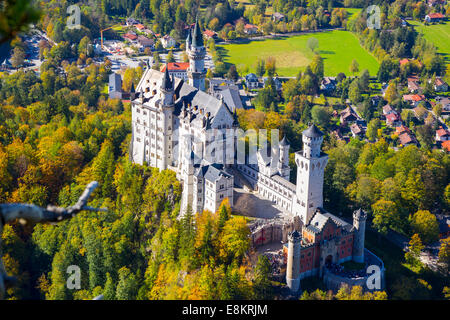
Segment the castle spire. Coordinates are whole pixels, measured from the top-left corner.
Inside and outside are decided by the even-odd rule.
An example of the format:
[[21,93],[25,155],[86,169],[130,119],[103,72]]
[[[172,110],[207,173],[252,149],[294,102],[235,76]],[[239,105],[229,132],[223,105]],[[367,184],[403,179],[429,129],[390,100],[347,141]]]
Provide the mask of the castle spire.
[[173,90],[172,89],[173,87],[171,78],[170,77],[168,70],[168,64],[166,64],[165,71],[163,76],[161,88],[167,91]]
[[197,16],[194,28],[192,43],[193,47],[202,47],[203,45],[203,38],[199,25],[198,18]]

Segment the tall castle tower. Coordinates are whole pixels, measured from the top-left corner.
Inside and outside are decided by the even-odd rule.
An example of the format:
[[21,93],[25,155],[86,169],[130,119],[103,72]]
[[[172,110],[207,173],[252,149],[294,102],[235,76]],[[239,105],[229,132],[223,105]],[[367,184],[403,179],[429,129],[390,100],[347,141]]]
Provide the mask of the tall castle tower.
[[295,157],[297,168],[296,198],[294,204],[294,213],[299,216],[304,224],[308,224],[316,209],[323,206],[323,189],[324,171],[328,160],[328,156],[321,152],[321,145],[323,141],[323,134],[313,123],[307,130],[303,131],[303,151],[296,152]]
[[174,78],[171,79],[168,72],[168,68],[166,66],[165,72],[162,79],[160,97],[161,102],[160,106],[161,110],[161,118],[163,126],[163,132],[162,151],[160,155],[161,161],[161,168],[166,170],[168,165],[172,165],[173,159],[173,143],[172,138],[173,128],[174,118],[173,120],[174,104]]
[[189,84],[200,90],[205,91],[205,80],[206,70],[204,65],[204,61],[206,54],[206,50],[203,43],[203,37],[199,25],[198,21],[196,21],[192,35],[190,30],[186,42],[186,50],[189,57],[189,61],[190,65],[187,71],[188,74]]
[[295,293],[299,291],[300,287],[300,266],[301,244],[301,236],[297,230],[296,230],[288,235],[288,252],[287,259],[286,280],[287,286],[290,288],[291,292]]
[[365,231],[365,227],[367,215],[361,208],[353,213],[353,225],[356,230],[354,234],[353,245],[353,255],[352,259],[356,262],[363,263],[364,261],[364,253]]

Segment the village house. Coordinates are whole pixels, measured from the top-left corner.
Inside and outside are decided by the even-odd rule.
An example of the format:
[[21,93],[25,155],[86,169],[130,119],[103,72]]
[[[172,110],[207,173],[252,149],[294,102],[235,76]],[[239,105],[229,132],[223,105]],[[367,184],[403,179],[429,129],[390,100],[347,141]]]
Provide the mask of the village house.
[[272,21],[277,22],[284,21],[285,19],[285,15],[278,12],[274,12],[272,15]]
[[417,145],[417,141],[415,137],[409,132],[403,132],[403,133],[399,135],[399,141],[401,145],[405,147],[409,145]]
[[399,125],[401,126],[396,127],[396,131],[395,134],[400,135],[406,132],[409,133],[411,133],[410,129],[407,127],[403,125]]
[[386,124],[391,127],[397,127],[402,125],[403,123],[400,115],[395,112],[392,112],[386,116]]
[[[271,79],[273,79],[275,86],[276,90],[280,92],[282,91],[282,83],[279,79],[278,77],[274,77]],[[264,87],[266,87],[267,82],[269,78],[268,77],[264,77],[263,79]]]
[[255,34],[258,32],[258,27],[256,25],[250,24],[246,24],[244,27],[244,31],[245,33],[250,35]]
[[447,152],[450,152],[450,140],[448,140],[441,143],[441,145],[442,149]]
[[165,49],[175,47],[176,45],[176,41],[169,35],[165,35],[160,39],[161,41],[161,43]]
[[416,107],[418,106],[420,102],[425,101],[425,97],[424,95],[412,94],[410,95],[403,95],[403,101],[404,101],[410,104],[411,106]]
[[356,123],[354,123],[350,125],[350,129],[353,136],[354,137],[362,137],[364,134],[364,132],[361,126]]
[[135,33],[129,32],[127,33],[122,37],[126,40],[129,40],[133,42],[135,42],[136,41],[138,37]]
[[428,110],[424,107],[421,105],[418,106],[414,108],[413,109],[414,114],[417,119],[422,120],[427,118],[428,114]]
[[336,88],[337,82],[335,77],[324,77],[321,83],[320,88],[320,89],[325,91],[330,92],[334,91]]
[[141,47],[145,48],[149,48],[153,49],[155,43],[153,39],[150,39],[142,35],[139,35],[137,39],[138,42]]
[[[447,92],[448,90],[448,85],[442,78],[438,77],[436,77],[433,85],[434,91],[439,92]],[[429,82],[430,84],[432,80],[430,78]]]
[[444,4],[445,4],[446,0],[428,0],[427,2],[429,7],[433,7],[437,5]]
[[260,83],[258,78],[255,73],[250,73],[245,76],[246,87],[247,85],[248,90],[253,89],[257,89],[260,87]]
[[438,22],[445,20],[446,16],[440,13],[431,13],[427,15],[426,15],[424,20],[429,23]]
[[445,98],[437,97],[436,96],[436,101],[442,105],[443,111],[448,112],[450,111],[450,98],[446,97]]
[[383,107],[383,115],[387,116],[387,115],[392,113],[395,112],[393,108],[388,104],[384,106]]
[[145,26],[141,24],[136,24],[135,27],[139,32],[142,32],[145,28]]
[[356,121],[358,118],[357,114],[354,111],[349,105],[347,108],[340,113],[340,119],[341,125],[350,124]]
[[450,131],[445,129],[441,127],[437,130],[436,131],[436,141],[440,141],[441,142],[450,140]]
[[203,33],[204,37],[207,39],[212,39],[210,38],[214,39],[217,38],[217,33],[211,30],[205,30]]

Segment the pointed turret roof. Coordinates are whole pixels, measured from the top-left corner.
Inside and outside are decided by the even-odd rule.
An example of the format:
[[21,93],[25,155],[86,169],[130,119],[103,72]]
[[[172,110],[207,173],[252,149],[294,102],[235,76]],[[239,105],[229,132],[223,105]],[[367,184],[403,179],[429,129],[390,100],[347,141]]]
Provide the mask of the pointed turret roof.
[[320,137],[324,135],[317,127],[315,124],[312,124],[309,128],[303,131],[302,134],[308,137],[312,138],[316,137]]
[[189,46],[192,42],[191,31],[189,28],[188,33],[188,35],[186,41]]
[[130,91],[131,93],[135,93],[135,89],[133,81],[131,87]]
[[203,46],[203,36],[200,29],[198,21],[198,19],[197,17],[196,22],[194,28],[192,43],[193,46],[195,47],[199,47]]
[[169,74],[168,69],[167,65],[162,79],[162,89],[166,90],[167,91],[172,90],[172,81]]
[[282,140],[281,139],[280,145],[285,146],[289,146],[290,144],[290,143],[287,138],[285,134]]

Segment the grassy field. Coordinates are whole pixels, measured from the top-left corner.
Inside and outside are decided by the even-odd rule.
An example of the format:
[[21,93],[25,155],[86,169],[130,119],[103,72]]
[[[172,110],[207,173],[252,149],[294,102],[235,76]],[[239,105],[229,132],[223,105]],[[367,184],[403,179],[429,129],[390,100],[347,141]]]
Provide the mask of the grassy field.
[[420,33],[424,35],[425,39],[433,43],[437,48],[439,53],[443,54],[448,64],[450,63],[450,22],[448,21],[444,24],[438,24],[426,26],[423,23],[415,21],[410,21],[411,24],[414,25],[416,30]]
[[360,66],[360,70],[368,69],[371,75],[376,75],[379,65],[375,58],[359,45],[357,38],[352,33],[345,31],[328,31],[302,35],[285,38],[261,40],[257,40],[242,44],[230,44],[219,46],[223,52],[226,62],[232,63],[237,66],[245,64],[249,67],[250,72],[254,72],[258,58],[265,59],[272,56],[276,58],[277,71],[280,76],[296,76],[298,72],[309,64],[314,55],[307,46],[307,42],[309,38],[314,37],[318,39],[319,43],[319,47],[316,51],[324,58],[325,66],[325,75],[330,76],[334,76],[341,72],[349,74],[349,67],[353,59],[357,60]]

